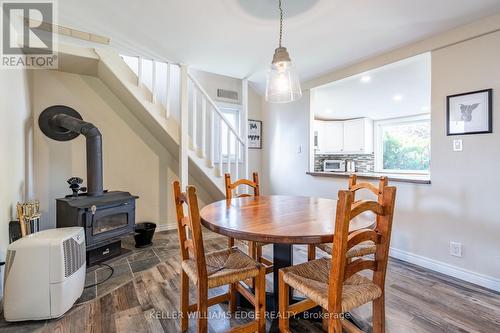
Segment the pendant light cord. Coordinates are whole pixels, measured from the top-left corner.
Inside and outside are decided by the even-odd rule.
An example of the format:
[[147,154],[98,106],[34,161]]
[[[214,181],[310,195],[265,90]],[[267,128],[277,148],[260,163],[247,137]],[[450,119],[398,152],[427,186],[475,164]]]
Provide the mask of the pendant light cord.
[[283,15],[282,2],[281,0],[277,0],[279,1],[280,21],[280,25],[279,42],[279,46],[280,48],[282,47],[282,43],[283,25]]

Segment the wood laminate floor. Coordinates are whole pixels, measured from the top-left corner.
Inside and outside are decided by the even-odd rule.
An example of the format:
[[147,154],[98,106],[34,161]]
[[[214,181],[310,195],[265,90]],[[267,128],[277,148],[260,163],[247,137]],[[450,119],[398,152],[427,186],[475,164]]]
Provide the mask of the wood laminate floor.
[[[156,240],[157,247],[134,251],[129,258],[121,259],[112,264],[115,269],[115,276],[103,286],[99,286],[93,291],[86,291],[79,304],[75,305],[64,317],[54,320],[34,322],[8,323],[0,318],[0,332],[92,332],[96,333],[127,332],[179,332],[179,322],[176,318],[178,309],[179,287],[179,258],[177,237],[176,233],[157,233]],[[421,332],[476,332],[493,333],[500,332],[500,294],[485,289],[474,285],[397,260],[390,259],[386,287],[386,311],[387,331],[392,333]],[[234,325],[248,320],[245,316],[251,313],[244,311],[239,312],[239,318],[227,318],[227,305],[221,304],[209,308],[211,318],[209,332],[221,332]],[[210,232],[204,234],[206,251],[224,248],[227,244],[226,239]],[[370,333],[371,308],[370,304],[352,312],[356,320]],[[296,320],[291,323],[294,332],[321,332],[320,324],[302,320]],[[302,246],[294,246],[294,261],[298,263],[306,260],[306,249]],[[89,281],[105,276],[105,269],[87,274]],[[190,332],[195,332],[196,325],[193,319],[190,323]],[[267,288],[272,290],[271,275],[268,275]],[[224,288],[210,291],[212,295],[223,292]],[[267,246],[264,253],[270,256],[272,250]]]

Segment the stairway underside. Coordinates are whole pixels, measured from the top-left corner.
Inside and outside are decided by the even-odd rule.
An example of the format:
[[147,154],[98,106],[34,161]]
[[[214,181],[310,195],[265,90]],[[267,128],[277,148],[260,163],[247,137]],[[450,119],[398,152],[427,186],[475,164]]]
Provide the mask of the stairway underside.
[[[137,77],[130,69],[116,52],[109,50],[99,50],[70,46],[61,44],[58,49],[59,65],[58,71],[98,77],[131,111],[134,115],[169,152],[172,156],[179,157],[180,127],[178,121],[172,117],[165,119],[159,115],[166,113],[162,105],[151,102],[151,93],[146,87],[137,85]],[[189,176],[194,178],[209,193],[215,198],[222,198],[224,194],[224,189],[222,181],[222,177],[215,175],[214,168],[210,167],[206,160],[197,156],[194,151],[189,151]]]

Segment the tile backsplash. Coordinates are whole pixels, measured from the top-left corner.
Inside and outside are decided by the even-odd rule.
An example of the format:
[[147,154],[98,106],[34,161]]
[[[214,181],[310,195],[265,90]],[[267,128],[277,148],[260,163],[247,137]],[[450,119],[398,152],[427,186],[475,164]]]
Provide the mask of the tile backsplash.
[[374,168],[374,154],[315,154],[315,171],[319,172],[323,170],[323,160],[351,160],[355,162],[356,172],[373,172]]

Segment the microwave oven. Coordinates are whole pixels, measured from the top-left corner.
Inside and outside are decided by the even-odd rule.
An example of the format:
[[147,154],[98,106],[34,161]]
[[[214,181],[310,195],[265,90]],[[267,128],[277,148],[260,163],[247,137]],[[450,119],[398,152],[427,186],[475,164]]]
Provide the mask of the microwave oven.
[[346,165],[345,160],[325,160],[323,163],[323,171],[328,172],[345,172],[346,170]]

